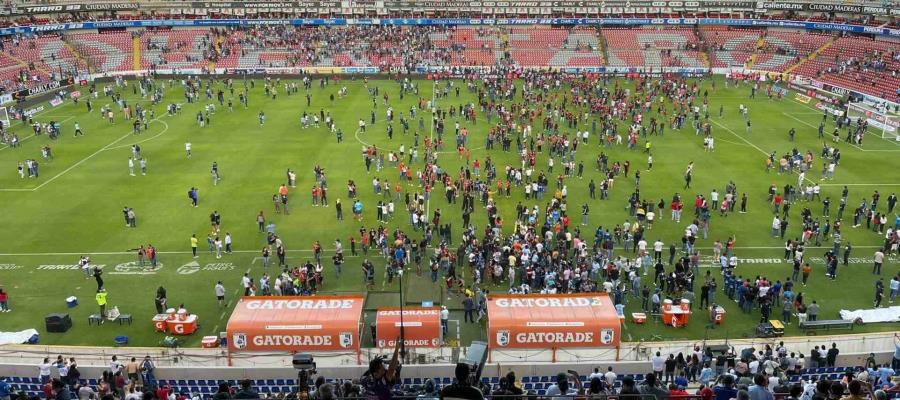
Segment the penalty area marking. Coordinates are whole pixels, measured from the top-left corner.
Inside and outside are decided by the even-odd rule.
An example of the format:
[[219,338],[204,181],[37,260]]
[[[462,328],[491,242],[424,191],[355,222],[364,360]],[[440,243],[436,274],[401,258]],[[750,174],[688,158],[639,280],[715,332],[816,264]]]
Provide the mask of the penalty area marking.
[[[846,143],[860,151],[867,152],[900,152],[900,149],[865,149],[855,144],[851,143]],[[813,125],[790,114],[782,111],[782,114],[795,120],[814,129],[818,129],[818,127]]]
[[[134,135],[133,132],[129,132],[82,159],[35,187],[28,189],[22,188],[8,189],[6,188],[0,189],[0,192],[6,191],[15,192],[21,192],[36,191],[64,175],[88,160],[101,153],[108,150],[131,146],[130,144],[128,145],[118,147],[114,147],[114,145],[127,138]],[[149,123],[158,122],[164,123],[165,127],[163,131],[153,137],[144,140],[150,140],[159,136],[168,131],[169,125],[165,122],[161,120],[164,116],[161,116],[149,121]]]

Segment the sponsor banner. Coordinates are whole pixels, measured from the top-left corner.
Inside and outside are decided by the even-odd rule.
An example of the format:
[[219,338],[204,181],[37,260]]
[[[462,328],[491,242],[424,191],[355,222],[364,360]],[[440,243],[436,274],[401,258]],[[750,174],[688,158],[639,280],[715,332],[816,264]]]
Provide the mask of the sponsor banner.
[[1,95],[0,96],[0,104],[5,104],[13,101],[13,95],[11,94],[3,94]]
[[19,14],[45,14],[56,13],[79,12],[110,11],[136,10],[140,7],[138,3],[133,3],[123,2],[121,3],[97,3],[75,4],[48,5],[36,6],[30,6],[19,8]]
[[13,94],[14,99],[22,99],[49,91],[57,89],[71,84],[73,82],[70,80],[61,80],[57,81],[53,81],[35,86],[30,88],[19,91]]
[[56,107],[62,104],[63,104],[63,100],[59,98],[61,97],[56,96],[48,102],[51,107]]
[[21,112],[17,110],[12,110],[11,114],[13,115],[15,119],[23,120],[24,119],[32,116],[45,110],[45,107],[42,105],[41,105],[22,111]]
[[81,92],[79,91],[74,91],[70,93],[70,98],[75,99],[77,99],[81,97]]
[[442,330],[440,320],[440,307],[405,307],[402,312],[399,308],[383,308],[378,310],[376,316],[376,339],[375,346],[381,348],[392,348],[396,346],[396,342],[401,336],[401,318],[403,329],[403,339],[405,347],[440,347]]
[[621,323],[611,300],[607,294],[574,294],[570,295],[494,295],[488,297],[488,326],[489,346],[494,349],[507,348],[611,347],[619,345]]
[[799,93],[795,93],[794,100],[803,104],[808,104],[811,100],[812,99],[808,96],[798,92]]
[[364,298],[360,296],[314,296],[294,297],[244,297],[236,305],[227,325],[228,345],[231,351],[359,351],[359,334]]
[[804,11],[806,8],[806,4],[802,3],[796,3],[774,2],[758,2],[757,9],[774,10],[781,10]]
[[840,109],[836,108],[829,104],[822,102],[817,102],[815,105],[816,109],[836,116],[840,116],[844,115],[844,111]]
[[[671,25],[675,26],[708,25],[719,25],[765,27],[776,27],[851,32],[900,37],[900,29],[864,26],[851,24],[797,21],[720,18],[519,18],[485,19],[456,18],[390,19],[303,18],[293,19],[232,19],[192,19],[176,20],[170,19],[148,20],[123,20],[101,21],[11,27],[0,29],[0,35],[24,34],[42,32],[85,29],[120,28],[138,27],[237,26],[266,25],[409,25],[524,25],[549,24],[558,25]],[[794,9],[792,3],[773,3],[759,2],[758,6],[770,5],[774,9]]]

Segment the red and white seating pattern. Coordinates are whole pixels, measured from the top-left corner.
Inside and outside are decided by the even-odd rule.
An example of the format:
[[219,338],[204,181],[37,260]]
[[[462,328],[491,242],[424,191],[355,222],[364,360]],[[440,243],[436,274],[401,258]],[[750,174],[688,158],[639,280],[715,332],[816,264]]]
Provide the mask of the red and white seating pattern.
[[603,30],[603,34],[607,41],[609,65],[615,67],[631,67],[638,66],[657,69],[663,67],[686,67],[699,68],[706,67],[698,50],[700,42],[693,31],[688,28],[615,28]]

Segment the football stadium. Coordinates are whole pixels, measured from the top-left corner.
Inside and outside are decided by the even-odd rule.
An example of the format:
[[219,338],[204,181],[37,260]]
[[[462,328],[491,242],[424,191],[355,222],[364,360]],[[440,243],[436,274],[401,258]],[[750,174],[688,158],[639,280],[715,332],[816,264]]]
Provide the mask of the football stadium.
[[793,400],[882,400],[900,397],[900,209],[900,5],[893,0],[678,1],[622,0],[585,1],[379,0],[196,1],[8,0],[0,9],[0,400],[452,399]]

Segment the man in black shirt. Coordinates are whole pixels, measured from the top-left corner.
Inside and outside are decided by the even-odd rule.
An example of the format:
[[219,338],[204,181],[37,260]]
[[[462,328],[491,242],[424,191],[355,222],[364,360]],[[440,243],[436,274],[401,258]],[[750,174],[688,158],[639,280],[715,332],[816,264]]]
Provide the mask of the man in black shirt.
[[484,400],[484,396],[480,390],[471,386],[470,379],[470,369],[468,364],[462,363],[458,363],[455,370],[456,382],[444,388],[440,393],[440,400]]

